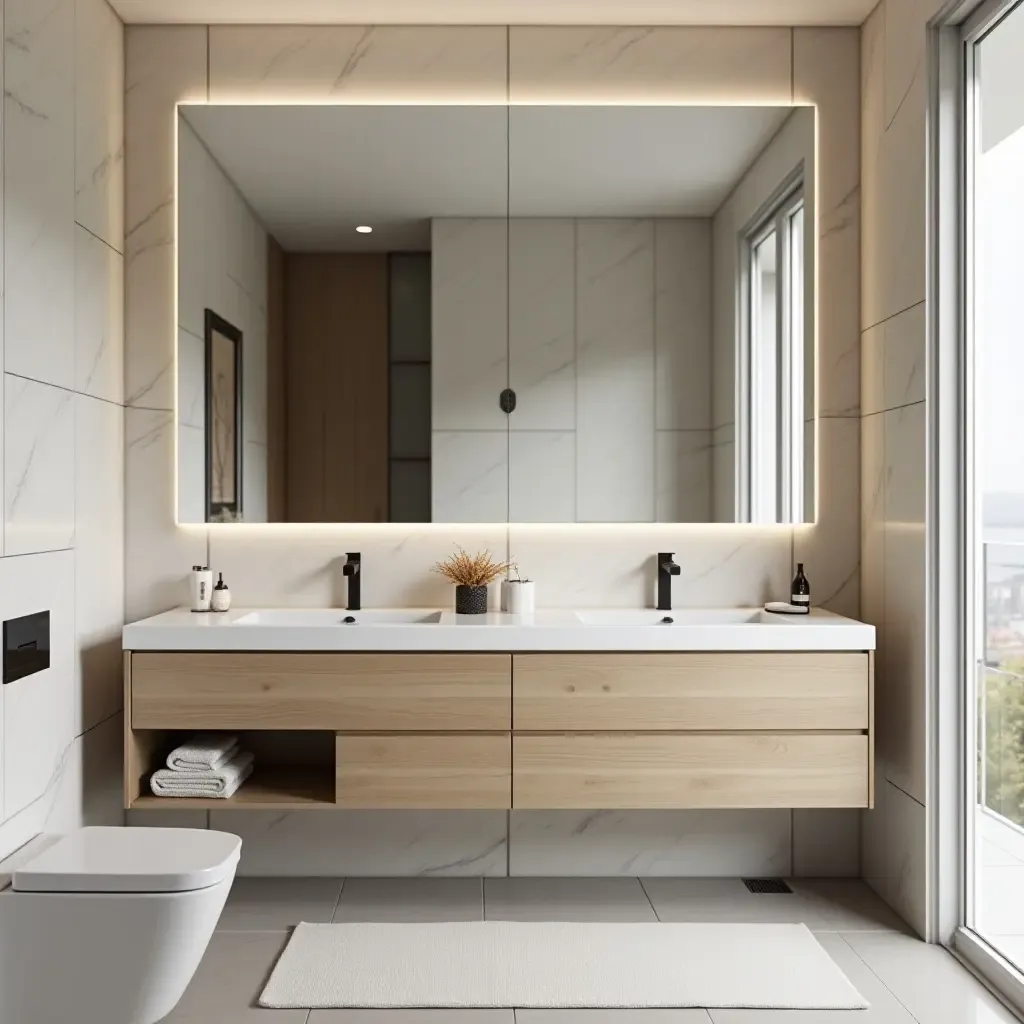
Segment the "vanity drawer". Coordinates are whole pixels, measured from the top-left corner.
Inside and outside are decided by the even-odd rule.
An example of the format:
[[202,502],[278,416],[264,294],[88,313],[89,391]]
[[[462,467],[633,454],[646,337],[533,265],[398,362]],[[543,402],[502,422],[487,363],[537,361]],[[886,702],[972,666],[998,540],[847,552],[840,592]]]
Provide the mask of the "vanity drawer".
[[341,808],[506,809],[511,808],[511,738],[506,735],[341,735],[337,736],[336,803]]
[[434,654],[207,653],[133,653],[131,671],[131,725],[137,729],[302,729],[372,731],[508,731],[510,727],[511,665],[510,655]]
[[863,652],[713,652],[705,653],[559,654],[515,655],[514,729],[520,730],[773,730],[860,730],[869,728],[869,655]]
[[513,807],[522,809],[719,808],[867,807],[869,802],[868,736],[855,734],[791,734],[748,733],[671,735],[593,734],[514,737],[513,744]]

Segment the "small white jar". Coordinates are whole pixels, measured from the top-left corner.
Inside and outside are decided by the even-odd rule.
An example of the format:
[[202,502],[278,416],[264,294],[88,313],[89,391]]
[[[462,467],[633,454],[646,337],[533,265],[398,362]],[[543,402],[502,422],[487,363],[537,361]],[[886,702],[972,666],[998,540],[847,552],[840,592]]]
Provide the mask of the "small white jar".
[[511,614],[518,615],[529,615],[535,612],[536,605],[535,594],[536,589],[533,581],[511,580],[503,583],[504,610]]

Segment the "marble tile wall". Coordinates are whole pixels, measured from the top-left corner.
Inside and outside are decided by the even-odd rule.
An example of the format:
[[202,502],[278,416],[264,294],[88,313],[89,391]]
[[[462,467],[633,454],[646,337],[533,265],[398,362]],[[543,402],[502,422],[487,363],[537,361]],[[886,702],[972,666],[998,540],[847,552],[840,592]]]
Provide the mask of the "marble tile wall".
[[185,119],[180,117],[178,186],[180,193],[178,339],[178,407],[186,412],[178,419],[178,519],[186,523],[205,522],[205,309],[210,309],[242,331],[243,484],[242,505],[245,522],[266,522],[267,420],[267,327],[268,233],[241,194]]
[[[226,574],[240,603],[313,605],[335,602],[344,596],[337,558],[346,550],[363,550],[367,605],[446,603],[451,595],[428,567],[454,543],[514,551],[536,577],[544,604],[632,606],[652,601],[654,552],[673,548],[684,571],[675,591],[683,605],[755,603],[784,591],[793,570],[794,536],[790,529],[684,525],[343,526],[293,530],[285,526],[176,527],[174,465],[173,117],[178,100],[295,100],[349,102],[723,102],[814,103],[837,143],[821,147],[820,181],[838,183],[820,209],[820,228],[848,235],[822,270],[822,290],[838,308],[836,331],[821,332],[822,366],[860,344],[852,318],[860,302],[856,239],[857,163],[838,143],[857,136],[857,75],[859,32],[855,29],[722,28],[260,27],[131,26],[127,31],[126,156],[127,289],[126,340],[126,610],[132,620],[182,602],[187,568],[206,557]],[[409,872],[525,872],[628,869],[636,864],[660,873],[745,870],[848,874],[855,869],[860,824],[857,812],[640,816],[511,816],[511,844],[505,816],[376,814],[358,818],[345,815],[214,816],[218,823],[245,830],[248,872],[383,871]],[[833,503],[826,504],[814,528],[838,542],[818,545],[809,571],[813,581],[844,580],[856,571],[858,523]],[[857,444],[821,453],[856,483],[860,477]],[[843,609],[856,612],[856,602],[839,588]],[[402,857],[404,846],[426,851]]]
[[51,615],[51,664],[46,671],[4,686],[0,699],[0,857],[44,830],[123,821],[119,798],[121,679],[120,630],[124,620],[123,197],[123,26],[104,0],[5,0],[3,143],[3,395],[0,428],[4,520],[0,564],[0,619],[49,610]]
[[861,188],[862,192],[861,395],[861,604],[863,617],[877,626],[879,647],[876,658],[877,808],[862,817],[864,876],[921,935],[929,935],[928,813],[926,792],[928,707],[925,667],[926,621],[926,415],[925,198],[927,69],[926,64],[926,25],[942,4],[937,0],[909,3],[883,0],[864,24],[861,35]]

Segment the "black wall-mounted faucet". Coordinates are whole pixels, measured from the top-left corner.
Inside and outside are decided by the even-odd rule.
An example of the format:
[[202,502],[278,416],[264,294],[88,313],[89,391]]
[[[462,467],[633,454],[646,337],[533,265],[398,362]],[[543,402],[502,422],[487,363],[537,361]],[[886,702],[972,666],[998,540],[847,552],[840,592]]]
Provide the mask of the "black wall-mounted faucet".
[[657,610],[668,611],[672,610],[672,590],[671,577],[680,575],[681,569],[674,559],[674,553],[661,552],[657,557],[658,581],[657,589],[658,593],[657,604]]
[[343,575],[348,578],[348,597],[347,610],[352,611],[361,610],[361,554],[357,552],[350,552],[346,554],[347,560],[343,567]]

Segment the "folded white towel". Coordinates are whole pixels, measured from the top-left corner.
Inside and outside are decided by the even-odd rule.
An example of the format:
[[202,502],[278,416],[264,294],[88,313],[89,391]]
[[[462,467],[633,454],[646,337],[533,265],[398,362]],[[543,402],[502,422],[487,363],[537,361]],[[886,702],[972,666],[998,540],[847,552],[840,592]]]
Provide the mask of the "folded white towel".
[[164,797],[221,798],[226,799],[232,796],[253,770],[254,755],[249,752],[238,752],[232,759],[215,771],[203,772],[162,769],[154,772],[150,780],[150,787],[154,795]]
[[237,753],[239,746],[237,735],[217,733],[197,733],[186,743],[172,750],[168,756],[166,762],[168,768],[176,771],[199,771],[204,772],[215,771],[228,762]]

